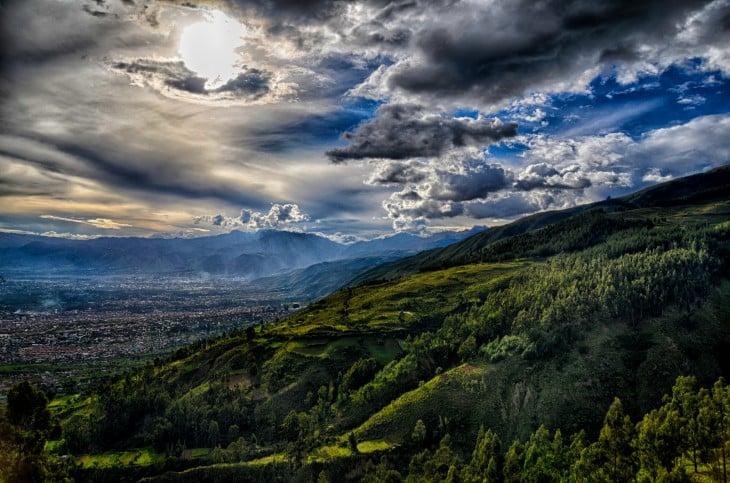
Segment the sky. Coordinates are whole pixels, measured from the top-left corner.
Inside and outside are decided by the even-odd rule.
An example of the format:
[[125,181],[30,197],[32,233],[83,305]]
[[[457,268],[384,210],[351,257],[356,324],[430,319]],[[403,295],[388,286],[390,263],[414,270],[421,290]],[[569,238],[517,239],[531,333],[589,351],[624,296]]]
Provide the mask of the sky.
[[225,0],[209,1],[113,0],[5,0],[0,2],[0,231],[78,238],[105,236],[201,237],[236,230],[280,229],[318,233],[343,242],[406,231],[424,233],[482,225],[493,226],[542,210],[559,209],[629,193],[645,186],[730,163],[730,0],[699,1],[487,0]]

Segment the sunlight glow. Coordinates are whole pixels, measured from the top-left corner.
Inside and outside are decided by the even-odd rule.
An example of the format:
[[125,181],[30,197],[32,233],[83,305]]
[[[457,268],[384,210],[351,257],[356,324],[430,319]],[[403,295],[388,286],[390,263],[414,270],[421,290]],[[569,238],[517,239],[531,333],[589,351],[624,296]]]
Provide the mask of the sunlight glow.
[[236,20],[217,10],[212,10],[205,13],[205,21],[192,24],[185,28],[180,38],[179,53],[185,65],[199,76],[207,79],[205,87],[210,90],[220,87],[238,75],[240,66],[238,50],[244,43],[242,38],[245,32],[245,27]]

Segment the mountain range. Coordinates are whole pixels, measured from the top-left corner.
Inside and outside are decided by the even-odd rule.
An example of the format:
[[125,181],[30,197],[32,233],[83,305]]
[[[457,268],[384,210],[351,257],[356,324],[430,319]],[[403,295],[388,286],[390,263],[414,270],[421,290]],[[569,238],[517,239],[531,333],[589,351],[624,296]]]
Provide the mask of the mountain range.
[[215,236],[183,239],[105,237],[87,240],[76,240],[32,235],[0,233],[0,272],[6,275],[41,276],[143,275],[158,276],[193,277],[201,274],[252,279],[287,272],[323,262],[373,257],[384,260],[415,253],[427,249],[446,245],[480,231],[481,227],[466,231],[443,232],[424,237],[406,233],[349,244],[339,243],[315,234],[285,231],[267,230],[248,232],[237,231]]

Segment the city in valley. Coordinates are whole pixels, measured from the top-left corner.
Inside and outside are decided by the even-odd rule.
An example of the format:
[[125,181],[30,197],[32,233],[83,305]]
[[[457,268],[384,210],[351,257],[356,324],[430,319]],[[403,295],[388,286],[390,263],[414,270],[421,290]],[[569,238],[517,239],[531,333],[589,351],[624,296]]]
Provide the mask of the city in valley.
[[147,277],[94,277],[88,278],[4,279],[0,285],[0,400],[14,382],[26,378],[53,392],[64,392],[80,390],[126,368],[146,363],[200,339],[275,320],[299,308],[301,303],[287,298],[286,294],[259,293],[248,282],[237,279],[163,279]]

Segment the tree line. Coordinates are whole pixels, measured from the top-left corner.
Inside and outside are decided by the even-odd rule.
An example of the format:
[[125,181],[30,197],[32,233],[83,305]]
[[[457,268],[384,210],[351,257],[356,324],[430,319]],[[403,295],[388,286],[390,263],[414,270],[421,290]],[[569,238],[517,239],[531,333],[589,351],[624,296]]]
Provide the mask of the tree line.
[[[417,452],[402,472],[385,458],[377,465],[371,464],[363,478],[364,482],[503,482],[507,483],[530,482],[691,482],[695,476],[727,483],[730,457],[730,388],[721,378],[710,388],[695,389],[696,379],[690,376],[680,376],[661,406],[644,415],[638,422],[633,423],[625,412],[621,400],[616,398],[608,409],[597,437],[590,439],[584,430],[565,438],[560,429],[550,430],[542,425],[524,441],[516,440],[506,446],[491,429],[480,429],[471,454],[464,458],[451,447],[451,437],[447,434],[433,447]],[[416,442],[424,441],[427,430],[419,419],[411,437]]]

